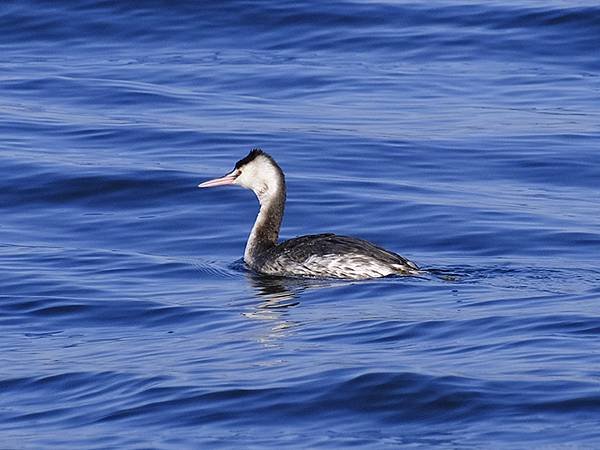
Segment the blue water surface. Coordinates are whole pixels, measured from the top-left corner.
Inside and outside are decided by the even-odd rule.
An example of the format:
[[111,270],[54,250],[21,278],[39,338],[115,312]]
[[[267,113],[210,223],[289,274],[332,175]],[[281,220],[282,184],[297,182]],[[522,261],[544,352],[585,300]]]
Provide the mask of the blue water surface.
[[[4,1],[0,6],[0,445],[1,449],[360,448],[600,448],[600,56],[600,7],[596,1],[377,1],[287,2],[271,1],[155,2],[79,1]],[[258,206],[251,192],[236,188],[196,189],[198,183],[226,172],[254,146],[273,154],[286,173],[289,194],[282,238],[325,231],[359,236],[402,254],[430,271],[427,275],[355,282],[266,278],[248,271],[240,258]]]

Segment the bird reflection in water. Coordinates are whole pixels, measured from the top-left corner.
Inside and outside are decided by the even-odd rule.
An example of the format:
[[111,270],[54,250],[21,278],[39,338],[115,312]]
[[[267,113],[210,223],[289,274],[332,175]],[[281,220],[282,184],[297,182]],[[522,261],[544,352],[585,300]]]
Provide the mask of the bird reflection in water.
[[283,310],[300,305],[297,299],[297,295],[303,291],[306,287],[302,284],[293,279],[288,279],[281,277],[260,275],[252,272],[247,272],[247,278],[254,289],[256,294],[260,297],[261,302],[256,308],[260,310]]
[[260,275],[252,272],[247,272],[247,278],[262,301],[255,306],[253,311],[244,313],[243,316],[249,319],[266,321],[271,322],[268,331],[258,337],[258,341],[262,344],[268,346],[277,345],[278,341],[290,334],[293,329],[298,326],[298,323],[287,318],[287,312],[292,308],[298,306],[300,302],[296,298],[296,291],[286,285],[285,280],[280,277],[276,277]]
[[301,293],[310,288],[322,287],[330,284],[323,280],[314,280],[273,276],[267,276],[248,271],[245,275],[261,301],[252,311],[242,314],[247,318],[257,320],[271,321],[272,325],[267,333],[259,337],[259,341],[266,345],[274,345],[301,324],[296,321],[289,320],[289,311],[300,305],[299,297]]

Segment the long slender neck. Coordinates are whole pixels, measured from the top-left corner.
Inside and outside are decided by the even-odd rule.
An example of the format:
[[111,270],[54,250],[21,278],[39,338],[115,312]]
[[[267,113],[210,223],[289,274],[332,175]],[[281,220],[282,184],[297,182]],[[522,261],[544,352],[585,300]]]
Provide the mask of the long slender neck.
[[272,186],[265,186],[264,189],[255,191],[260,204],[260,209],[246,245],[244,256],[244,261],[252,267],[259,258],[261,253],[276,245],[283,217],[286,197],[286,189],[284,179],[282,175]]

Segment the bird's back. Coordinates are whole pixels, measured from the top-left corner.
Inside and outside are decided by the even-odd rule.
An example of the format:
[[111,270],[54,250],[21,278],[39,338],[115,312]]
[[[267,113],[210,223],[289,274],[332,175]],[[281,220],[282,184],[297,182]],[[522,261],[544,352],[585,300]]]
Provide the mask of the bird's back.
[[413,263],[395,253],[386,250],[367,241],[351,237],[332,234],[318,234],[299,237],[282,242],[266,251],[256,263],[255,269],[263,273],[275,275],[363,279],[398,274],[418,274],[418,267]]

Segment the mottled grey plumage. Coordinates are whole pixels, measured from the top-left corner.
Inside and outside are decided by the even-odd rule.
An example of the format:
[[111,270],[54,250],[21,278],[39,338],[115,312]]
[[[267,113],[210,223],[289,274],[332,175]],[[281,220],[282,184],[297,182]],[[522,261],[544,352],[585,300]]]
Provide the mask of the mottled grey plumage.
[[332,234],[321,234],[304,236],[277,243],[285,205],[286,190],[284,174],[273,158],[259,149],[254,149],[244,158],[236,163],[234,170],[224,177],[202,183],[199,187],[209,187],[227,184],[237,184],[252,190],[259,199],[260,210],[247,242],[244,258],[245,263],[258,272],[272,275],[356,279],[373,278],[396,274],[419,274],[419,269],[415,264],[395,253],[386,250],[362,239]]
[[255,261],[255,269],[261,273],[290,276],[329,277],[359,279],[379,277],[395,274],[414,274],[418,272],[418,267],[413,263],[395,253],[391,252],[362,239],[328,233],[328,234],[309,235],[291,239],[271,247],[262,253]]

